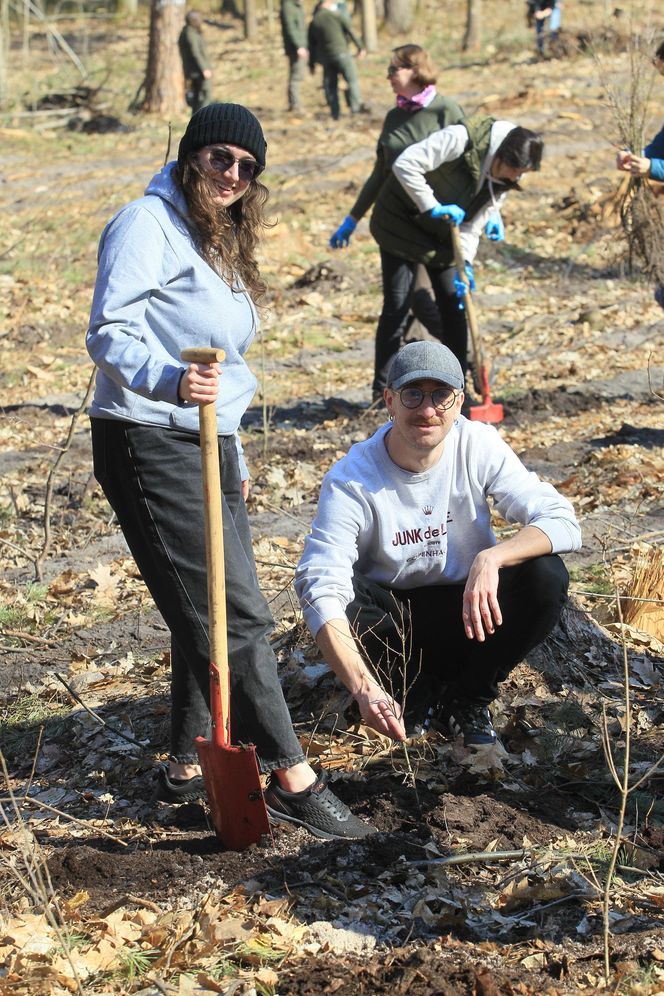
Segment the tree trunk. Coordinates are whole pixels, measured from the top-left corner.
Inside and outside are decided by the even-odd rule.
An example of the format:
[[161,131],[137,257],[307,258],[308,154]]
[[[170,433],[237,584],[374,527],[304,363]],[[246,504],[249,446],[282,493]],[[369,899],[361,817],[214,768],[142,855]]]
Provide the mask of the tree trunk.
[[178,38],[184,23],[184,3],[180,0],[152,0],[148,61],[144,86],[145,96],[141,108],[144,112],[167,115],[184,113],[185,105],[184,80],[182,65],[178,47]]
[[375,0],[362,0],[361,6],[362,20],[362,29],[364,44],[367,51],[371,52],[376,50],[378,46],[376,20],[376,9]]
[[464,36],[462,44],[462,50],[474,52],[479,51],[481,47],[482,0],[467,0],[466,13],[466,24]]
[[0,0],[0,101],[4,101],[8,95],[7,84],[7,64],[9,48],[9,33],[8,0]]
[[413,22],[413,0],[385,0],[385,20],[389,31],[395,33],[405,32],[410,30]]
[[256,0],[245,0],[245,39],[252,41],[256,39],[257,32]]
[[236,19],[243,19],[244,15],[236,0],[222,0],[220,11],[223,14],[227,14]]

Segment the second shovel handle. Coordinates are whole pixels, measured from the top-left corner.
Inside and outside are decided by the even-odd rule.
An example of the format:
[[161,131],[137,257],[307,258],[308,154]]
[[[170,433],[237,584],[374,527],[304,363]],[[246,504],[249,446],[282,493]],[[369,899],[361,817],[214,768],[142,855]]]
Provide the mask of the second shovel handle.
[[450,228],[455,266],[461,279],[466,284],[466,291],[463,303],[466,311],[470,331],[474,362],[473,369],[475,388],[481,394],[480,372],[484,367],[480,331],[474,304],[471,293],[469,280],[465,271],[465,263],[459,230],[457,226],[452,224]]

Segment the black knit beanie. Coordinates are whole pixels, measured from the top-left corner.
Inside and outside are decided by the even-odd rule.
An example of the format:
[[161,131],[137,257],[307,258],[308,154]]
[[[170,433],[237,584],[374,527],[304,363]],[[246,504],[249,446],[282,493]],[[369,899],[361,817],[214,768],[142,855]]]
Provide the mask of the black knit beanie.
[[182,166],[188,153],[216,143],[227,143],[245,149],[253,155],[261,166],[265,167],[267,146],[261,125],[253,113],[242,105],[231,103],[213,103],[199,109],[193,114],[179,143],[178,164]]

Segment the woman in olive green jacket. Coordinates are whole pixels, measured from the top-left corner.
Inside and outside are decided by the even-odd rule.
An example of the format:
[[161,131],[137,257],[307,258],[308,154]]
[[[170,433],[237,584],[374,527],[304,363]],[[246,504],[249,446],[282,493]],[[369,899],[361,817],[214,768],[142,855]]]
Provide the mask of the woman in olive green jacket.
[[[391,167],[395,160],[408,146],[449,125],[462,120],[464,112],[455,101],[436,92],[437,72],[428,53],[420,45],[409,44],[393,49],[387,72],[387,78],[396,97],[396,105],[386,115],[378,141],[373,169],[363,186],[349,214],[331,237],[330,245],[333,250],[347,246],[359,220],[371,209],[385,181],[391,174]],[[428,290],[425,286],[419,293],[413,294],[410,302],[416,316],[432,335],[440,337],[441,333],[439,313]]]

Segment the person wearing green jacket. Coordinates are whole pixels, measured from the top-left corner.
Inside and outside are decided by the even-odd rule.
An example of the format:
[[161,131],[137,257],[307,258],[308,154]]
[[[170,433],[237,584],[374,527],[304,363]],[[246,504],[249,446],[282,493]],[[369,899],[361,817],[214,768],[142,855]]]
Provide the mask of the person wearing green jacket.
[[348,105],[352,114],[359,113],[363,110],[356,67],[349,46],[349,40],[355,44],[358,50],[358,57],[362,58],[366,53],[362,42],[354,32],[349,16],[335,0],[321,0],[316,9],[308,30],[310,68],[313,73],[316,64],[321,64],[323,68],[323,82],[325,95],[333,119],[337,120],[340,116],[340,106],[338,92],[338,77],[342,76],[348,87],[346,95]]
[[288,102],[289,111],[300,111],[300,87],[304,72],[305,61],[308,57],[307,40],[304,11],[302,0],[281,0],[280,16],[284,47],[289,63]]
[[424,264],[429,275],[441,319],[443,343],[451,349],[465,373],[467,366],[467,325],[462,303],[466,287],[455,266],[449,225],[458,225],[470,287],[474,290],[473,261],[483,232],[491,241],[501,241],[506,233],[499,210],[508,190],[520,190],[519,181],[524,173],[540,168],[544,140],[536,133],[507,121],[479,115],[449,126],[406,148],[393,163],[392,172],[380,189],[370,222],[370,231],[380,248],[383,277],[384,302],[377,329],[373,394],[382,397],[390,362],[398,350],[408,315],[410,296],[417,265]]
[[[455,101],[437,92],[437,71],[428,52],[419,45],[407,44],[393,49],[387,71],[387,79],[396,98],[396,105],[386,115],[378,141],[373,169],[363,186],[349,214],[330,238],[330,248],[338,249],[348,246],[350,238],[360,220],[374,204],[384,182],[391,174],[392,164],[405,148],[425,138],[432,133],[462,120],[464,112]],[[428,278],[424,272],[424,280],[419,279],[411,297],[410,305],[415,316],[434,338],[443,339],[439,311],[427,286]]]
[[179,36],[178,44],[183,65],[184,74],[190,85],[190,96],[188,92],[188,101],[193,113],[200,108],[211,103],[212,99],[211,82],[212,72],[208,53],[202,31],[203,20],[200,13],[193,10],[186,13],[185,24]]

